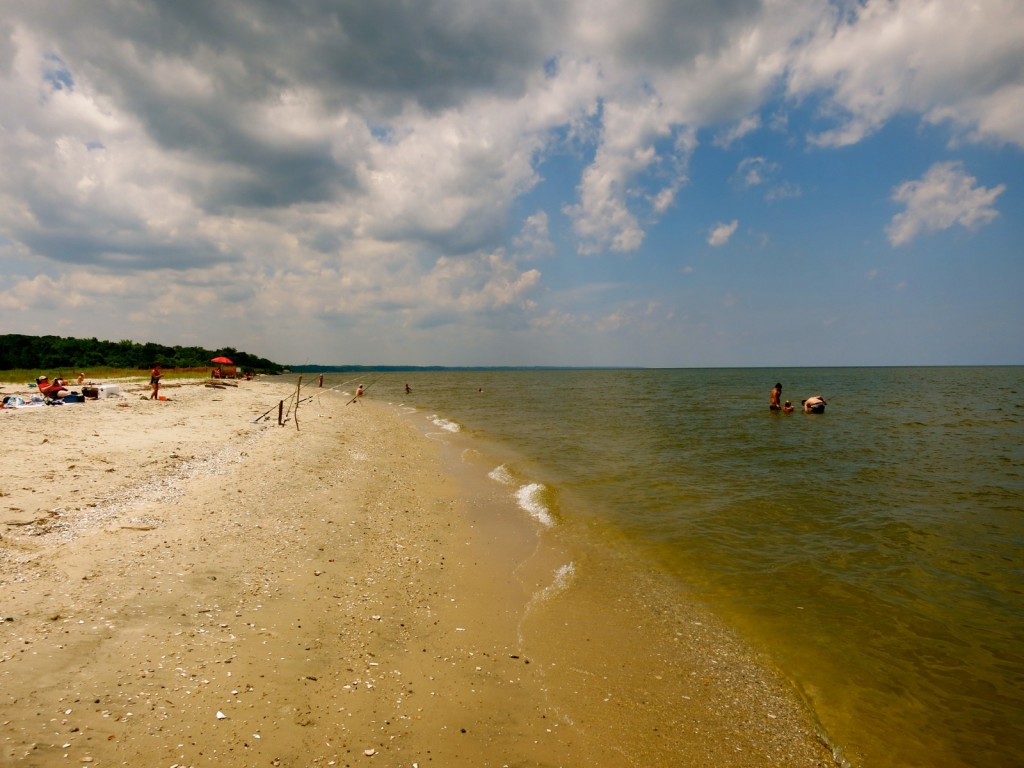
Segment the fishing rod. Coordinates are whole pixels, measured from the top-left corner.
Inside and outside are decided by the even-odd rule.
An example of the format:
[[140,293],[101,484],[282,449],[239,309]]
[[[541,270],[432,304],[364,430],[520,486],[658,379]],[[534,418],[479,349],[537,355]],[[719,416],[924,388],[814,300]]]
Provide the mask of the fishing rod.
[[[380,377],[378,377],[362,389],[364,393],[380,379]],[[360,394],[357,393],[351,400],[346,403],[346,406],[351,404],[359,398]]]
[[[276,408],[282,407],[285,401],[283,398],[278,405],[272,407],[267,411],[263,414],[250,422],[254,424],[268,417],[271,412]],[[295,394],[291,394],[287,399],[288,401],[292,400],[295,396]],[[290,412],[290,405],[289,410]]]
[[[327,391],[335,391],[353,382],[358,380],[358,377],[327,388]],[[320,392],[319,386],[314,394],[309,396],[300,402],[304,402],[317,396]]]
[[[322,385],[323,377],[321,373],[320,380],[320,385],[314,389],[313,394],[311,394],[299,401],[299,404],[315,399],[317,399],[318,406],[321,404],[320,397],[324,390]],[[327,388],[325,390],[329,392],[335,391],[358,379],[351,379],[347,381]]]
[[[296,396],[293,392],[288,398],[281,400],[279,404],[270,408],[266,412],[250,422],[255,424],[266,418],[272,413],[274,409],[281,406],[284,402],[293,400]],[[358,380],[358,377],[346,381],[328,388],[328,391],[335,391],[353,382]],[[297,405],[312,399],[320,394],[318,387],[315,393],[297,401]],[[379,377],[364,388],[364,392],[381,378]],[[350,404],[355,401],[355,397],[350,401],[346,405]]]

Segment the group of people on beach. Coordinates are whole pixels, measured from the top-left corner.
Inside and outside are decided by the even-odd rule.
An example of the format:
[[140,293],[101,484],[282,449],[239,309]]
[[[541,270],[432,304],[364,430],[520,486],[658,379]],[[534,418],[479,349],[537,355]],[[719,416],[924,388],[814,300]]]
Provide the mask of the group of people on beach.
[[[35,381],[35,386],[40,396],[48,402],[54,402],[63,401],[66,395],[78,395],[67,388],[67,380],[60,377],[56,377],[52,379],[45,375],[39,375]],[[151,391],[150,400],[160,399],[159,393],[160,381],[162,377],[161,363],[155,363],[150,372],[150,379],[149,384]],[[80,387],[85,384],[85,373],[79,373],[77,377],[77,382]],[[83,389],[83,397],[88,396],[87,390]]]
[[[793,413],[795,409],[791,401],[789,400],[782,401],[782,387],[781,383],[776,383],[774,387],[770,390],[769,401],[769,408],[771,412]],[[821,395],[816,395],[801,401],[802,409],[804,413],[813,414],[823,414],[827,403]]]
[[[51,380],[47,375],[40,375],[35,380],[34,385],[38,393],[30,397],[27,401],[24,397],[16,395],[7,395],[3,397],[0,407],[5,408],[17,408],[33,405],[52,404],[50,405],[61,404],[65,402],[65,396],[68,396],[67,401],[79,401],[85,397],[68,389],[68,382],[60,377],[55,377]],[[78,383],[82,384],[84,380],[84,374],[79,374]]]

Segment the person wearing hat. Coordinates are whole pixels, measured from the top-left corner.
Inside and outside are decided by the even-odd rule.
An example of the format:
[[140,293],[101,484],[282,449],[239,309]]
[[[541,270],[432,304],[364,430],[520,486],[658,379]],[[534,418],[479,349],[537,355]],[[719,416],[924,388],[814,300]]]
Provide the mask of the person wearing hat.
[[36,383],[39,393],[45,397],[52,399],[57,399],[62,397],[62,393],[68,391],[62,379],[57,378],[51,383],[46,375],[37,377]]

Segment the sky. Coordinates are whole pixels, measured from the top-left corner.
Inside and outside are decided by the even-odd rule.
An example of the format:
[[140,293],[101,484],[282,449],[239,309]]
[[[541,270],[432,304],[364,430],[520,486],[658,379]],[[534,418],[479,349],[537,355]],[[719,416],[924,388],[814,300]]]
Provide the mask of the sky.
[[1024,5],[1017,0],[503,0],[89,0],[0,0],[0,332],[235,348],[287,364],[650,366],[656,367],[1024,364]]

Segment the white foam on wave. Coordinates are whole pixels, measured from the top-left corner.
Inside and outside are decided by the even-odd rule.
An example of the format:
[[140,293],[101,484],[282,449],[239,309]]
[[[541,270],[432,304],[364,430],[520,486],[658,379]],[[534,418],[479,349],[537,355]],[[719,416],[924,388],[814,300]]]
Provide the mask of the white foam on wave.
[[515,481],[511,473],[505,464],[502,464],[489,472],[488,477],[493,480],[504,485],[512,485]]
[[521,646],[524,641],[523,627],[526,620],[536,606],[568,590],[574,581],[576,571],[574,562],[570,561],[556,569],[551,582],[545,586],[535,591],[530,597],[524,614],[517,628],[517,636]]
[[455,422],[442,418],[436,415],[431,418],[433,424],[444,430],[455,433],[462,431],[460,425]]
[[537,600],[544,600],[549,599],[567,590],[571,585],[576,573],[574,562],[570,562],[559,567],[555,572],[552,582],[538,592],[535,596]]
[[543,500],[543,492],[547,489],[542,483],[530,483],[519,488],[516,492],[515,497],[520,507],[528,513],[544,526],[551,527],[555,524],[548,508]]

